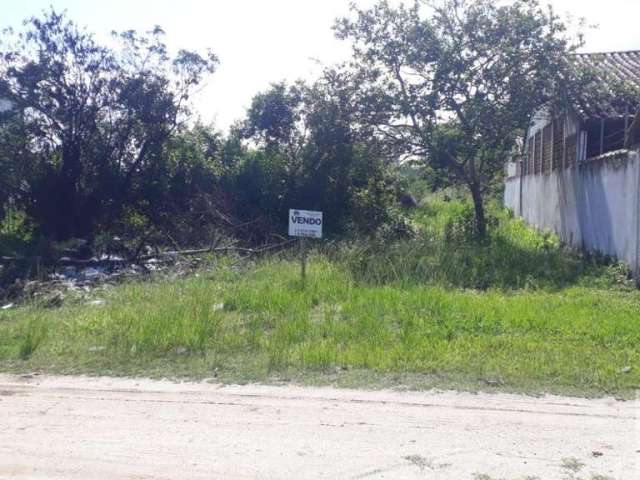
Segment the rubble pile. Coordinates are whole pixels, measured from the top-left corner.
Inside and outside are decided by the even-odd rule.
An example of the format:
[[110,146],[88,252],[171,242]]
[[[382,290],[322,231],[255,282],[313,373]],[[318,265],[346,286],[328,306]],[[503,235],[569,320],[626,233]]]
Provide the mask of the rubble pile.
[[83,260],[68,257],[61,257],[48,273],[42,274],[37,278],[18,278],[12,284],[0,289],[0,309],[9,309],[21,301],[32,300],[46,307],[58,307],[69,297],[82,300],[93,298],[90,294],[97,288],[107,288],[121,282],[144,278],[153,275],[167,275],[173,278],[185,275],[202,266],[204,262],[204,258],[191,256],[187,258],[176,255],[161,255],[149,258],[145,257],[143,261],[133,262],[116,255],[104,255]]

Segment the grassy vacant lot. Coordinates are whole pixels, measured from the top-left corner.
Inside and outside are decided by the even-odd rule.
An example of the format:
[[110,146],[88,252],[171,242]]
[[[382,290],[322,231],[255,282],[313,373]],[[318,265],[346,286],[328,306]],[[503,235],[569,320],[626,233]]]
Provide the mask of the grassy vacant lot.
[[100,305],[87,305],[85,300],[50,310],[31,305],[0,312],[0,369],[203,377],[216,377],[225,381],[282,380],[419,387],[431,386],[595,394],[610,393],[628,398],[640,385],[640,293],[628,285],[618,267],[601,265],[564,253],[552,237],[538,234],[501,212],[496,219],[491,241],[481,245],[463,240],[467,208],[455,202],[428,206],[416,218],[421,234],[414,240],[345,245],[318,252],[311,260],[306,288],[301,288],[296,261],[281,255],[238,267],[228,258],[190,278],[126,284],[93,293],[106,301]]

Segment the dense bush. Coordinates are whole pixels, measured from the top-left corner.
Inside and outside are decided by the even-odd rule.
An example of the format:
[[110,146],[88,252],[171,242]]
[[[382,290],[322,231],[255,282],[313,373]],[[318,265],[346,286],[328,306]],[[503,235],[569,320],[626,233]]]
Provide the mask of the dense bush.
[[285,233],[288,209],[293,208],[324,211],[325,231],[329,237],[343,235],[349,232],[370,234],[393,219],[392,207],[396,204],[396,175],[388,160],[376,146],[375,142],[368,142],[358,134],[350,90],[335,77],[327,77],[311,85],[300,83],[293,85],[275,84],[267,91],[255,96],[243,127],[243,134],[258,148],[246,153],[236,166],[236,173],[231,189],[242,207],[249,212],[260,212],[268,218],[276,232]]
[[[207,73],[212,72],[218,60],[213,55],[182,51],[170,59],[159,28],[141,35],[131,31],[115,36],[114,48],[104,46],[54,10],[26,22],[27,35],[8,36],[0,51],[0,99],[9,99],[12,109],[0,116],[0,222],[9,207],[26,215],[34,234],[28,242],[42,246],[41,255],[52,251],[49,243],[81,238],[93,245],[111,249],[115,243],[135,254],[143,243],[166,243],[173,247],[210,244],[218,238],[230,235],[255,245],[286,236],[288,208],[323,210],[327,236],[339,236],[349,232],[372,233],[392,219],[395,200],[395,176],[386,157],[356,131],[352,93],[337,77],[327,77],[313,84],[277,85],[256,96],[245,120],[224,137],[212,127],[190,122],[189,97]],[[15,240],[4,234],[4,244]]]
[[164,147],[188,116],[186,101],[206,74],[212,72],[217,62],[214,55],[180,51],[172,58],[168,55],[160,27],[140,36],[131,30],[114,36],[115,49],[100,45],[94,38],[61,15],[52,10],[41,17],[26,21],[26,32],[15,35],[6,30],[0,49],[0,98],[10,103],[12,118],[1,118],[0,151],[0,201],[3,205],[10,201],[23,210],[35,221],[41,233],[51,240],[60,241],[75,237],[91,238],[99,231],[108,230],[130,208],[142,201],[155,202],[154,189],[161,188],[171,166]]
[[394,215],[395,193],[393,180],[384,163],[367,155],[366,149],[355,148],[348,158],[331,159],[335,164],[311,168],[303,164],[295,173],[285,167],[283,159],[276,153],[260,150],[247,152],[238,162],[234,174],[222,179],[235,201],[236,215],[248,221],[260,219],[264,235],[286,235],[289,208],[317,210],[323,211],[325,220],[323,228],[327,237],[362,234],[372,234],[391,221]]

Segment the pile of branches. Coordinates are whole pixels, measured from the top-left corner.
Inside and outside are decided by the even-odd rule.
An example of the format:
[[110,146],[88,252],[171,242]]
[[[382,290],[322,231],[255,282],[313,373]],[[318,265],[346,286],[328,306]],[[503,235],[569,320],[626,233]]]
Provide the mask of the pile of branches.
[[62,251],[60,256],[35,256],[31,257],[9,256],[0,257],[0,299],[5,303],[28,299],[41,298],[46,305],[57,306],[69,292],[88,292],[101,285],[112,285],[122,281],[143,278],[159,274],[170,275],[174,278],[185,275],[212,263],[221,255],[234,255],[240,264],[250,258],[286,248],[291,244],[291,240],[283,240],[253,248],[245,247],[219,238],[208,247],[192,249],[165,249],[145,245],[126,254],[116,253],[104,253],[97,255],[87,255],[90,251],[83,240],[75,248]]

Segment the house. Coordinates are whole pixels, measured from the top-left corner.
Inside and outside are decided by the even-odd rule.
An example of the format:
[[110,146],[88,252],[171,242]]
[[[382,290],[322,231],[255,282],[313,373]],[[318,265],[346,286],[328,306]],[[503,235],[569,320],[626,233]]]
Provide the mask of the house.
[[[595,104],[591,99],[579,97],[572,99],[576,109],[555,115],[544,108],[535,113],[526,137],[526,160],[521,166],[524,170],[524,174],[536,174],[570,166],[606,153],[624,148],[627,141],[627,133],[639,104],[638,99],[634,102],[616,97],[605,97]],[[606,92],[608,83],[617,83],[640,89],[640,50],[636,51],[587,54],[574,55],[575,62],[579,67],[587,68],[594,72],[602,83],[600,89]]]
[[523,159],[507,167],[504,202],[528,223],[541,229],[554,231],[565,242],[573,247],[616,257],[625,262],[640,279],[640,109],[640,99],[637,95],[625,93],[613,86],[625,85],[626,92],[640,91],[640,51],[576,54],[573,59],[578,66],[587,68],[595,74],[601,91],[610,91],[609,95],[576,95],[572,100],[573,108],[559,113],[545,107],[534,113],[526,135]]

